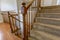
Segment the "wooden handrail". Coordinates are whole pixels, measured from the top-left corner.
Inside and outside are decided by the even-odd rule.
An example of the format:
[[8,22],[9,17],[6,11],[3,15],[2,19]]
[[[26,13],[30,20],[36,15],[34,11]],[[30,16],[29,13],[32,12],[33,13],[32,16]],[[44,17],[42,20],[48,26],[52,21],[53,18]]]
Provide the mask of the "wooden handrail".
[[[17,19],[16,17],[13,17],[18,15],[12,14],[9,13],[9,17],[11,17],[16,20],[22,23],[24,22],[22,21],[19,20],[21,19]],[[28,24],[24,24],[27,25],[28,27]]]
[[18,16],[18,14],[10,14],[13,16]]
[[23,22],[16,18],[12,15],[8,15],[11,17],[17,20],[18,21],[23,23]]

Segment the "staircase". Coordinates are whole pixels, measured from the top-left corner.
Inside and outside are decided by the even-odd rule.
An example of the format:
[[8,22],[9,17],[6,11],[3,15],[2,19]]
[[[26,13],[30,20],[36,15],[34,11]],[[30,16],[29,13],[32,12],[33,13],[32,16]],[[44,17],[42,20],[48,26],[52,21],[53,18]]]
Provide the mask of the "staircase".
[[52,7],[54,8],[50,7],[44,7],[46,8],[42,8],[39,14],[38,12],[35,19],[35,23],[33,25],[33,29],[31,31],[30,35],[29,40],[60,40],[60,7]]

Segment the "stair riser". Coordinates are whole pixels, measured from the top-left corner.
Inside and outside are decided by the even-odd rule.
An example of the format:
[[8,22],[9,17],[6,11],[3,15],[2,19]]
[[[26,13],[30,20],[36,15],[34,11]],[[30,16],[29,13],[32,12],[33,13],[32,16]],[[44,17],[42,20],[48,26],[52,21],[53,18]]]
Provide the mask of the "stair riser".
[[47,8],[49,9],[43,9],[39,12],[44,13],[60,13],[60,8],[55,8],[53,9],[49,8],[51,9]]
[[43,10],[45,11],[39,11],[42,13],[60,13],[60,11],[56,10],[58,11],[47,10]]
[[37,17],[42,17],[53,18],[60,18],[60,14],[54,14],[50,13],[52,14],[44,13],[46,14],[40,13],[42,14],[37,14]]
[[48,24],[60,26],[60,20],[54,20],[46,19],[36,18],[35,22],[38,22]]
[[32,26],[34,27],[34,29],[41,31],[52,34],[53,35],[60,36],[60,30],[47,27],[48,26],[37,25]]

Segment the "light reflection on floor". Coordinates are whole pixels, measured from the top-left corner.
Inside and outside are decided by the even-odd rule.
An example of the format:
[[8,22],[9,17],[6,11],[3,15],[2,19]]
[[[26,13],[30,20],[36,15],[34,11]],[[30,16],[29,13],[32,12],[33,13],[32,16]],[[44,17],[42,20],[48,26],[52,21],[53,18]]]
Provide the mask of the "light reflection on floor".
[[0,40],[22,40],[16,36],[15,35],[11,33],[9,24],[3,23],[1,24],[0,25]]
[[3,34],[0,30],[0,40],[3,40]]

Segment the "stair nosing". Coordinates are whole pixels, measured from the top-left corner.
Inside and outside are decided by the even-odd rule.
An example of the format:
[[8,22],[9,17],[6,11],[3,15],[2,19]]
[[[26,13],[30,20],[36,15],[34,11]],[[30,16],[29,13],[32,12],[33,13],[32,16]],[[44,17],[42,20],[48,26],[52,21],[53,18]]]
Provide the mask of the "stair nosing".
[[60,30],[60,26],[52,25],[51,24],[39,23],[35,22],[37,23],[34,23],[34,25],[37,24],[49,27],[53,28],[58,29]]
[[37,18],[44,19],[55,20],[60,21],[60,19],[58,18],[54,18],[42,17],[36,17],[37,20]]
[[[55,38],[57,37],[58,38],[60,39],[60,37],[54,35],[51,35],[51,34],[42,31],[34,30],[36,32],[40,34],[41,34],[46,36],[47,35],[50,35],[46,37],[49,37],[49,38],[51,37],[54,36]],[[56,40],[57,40],[57,39]]]
[[[43,14],[60,14],[60,13],[42,13]],[[41,13],[37,13],[40,14],[41,14]]]

